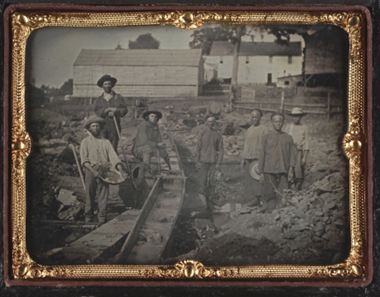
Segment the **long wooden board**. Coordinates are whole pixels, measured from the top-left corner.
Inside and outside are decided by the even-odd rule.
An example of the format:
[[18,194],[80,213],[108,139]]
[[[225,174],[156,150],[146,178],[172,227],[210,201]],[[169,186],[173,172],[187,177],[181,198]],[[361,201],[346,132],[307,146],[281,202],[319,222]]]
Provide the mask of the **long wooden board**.
[[63,248],[62,252],[67,259],[71,262],[80,263],[96,263],[97,259],[117,242],[130,232],[141,210],[128,210],[105,224],[77,240],[68,247]]

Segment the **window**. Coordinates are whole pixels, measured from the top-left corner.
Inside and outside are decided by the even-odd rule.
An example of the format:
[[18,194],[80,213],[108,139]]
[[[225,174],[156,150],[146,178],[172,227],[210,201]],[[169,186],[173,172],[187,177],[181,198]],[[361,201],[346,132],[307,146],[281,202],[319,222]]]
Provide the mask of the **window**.
[[273,56],[269,56],[269,58],[268,63],[271,64],[273,63]]
[[284,81],[284,85],[290,85],[290,82],[288,81]]
[[273,74],[269,73],[267,75],[267,83],[272,83],[272,75]]
[[288,64],[292,64],[292,56],[288,56]]
[[246,64],[250,63],[249,62],[249,56],[246,56]]
[[220,56],[220,64],[223,64],[223,58],[224,57]]

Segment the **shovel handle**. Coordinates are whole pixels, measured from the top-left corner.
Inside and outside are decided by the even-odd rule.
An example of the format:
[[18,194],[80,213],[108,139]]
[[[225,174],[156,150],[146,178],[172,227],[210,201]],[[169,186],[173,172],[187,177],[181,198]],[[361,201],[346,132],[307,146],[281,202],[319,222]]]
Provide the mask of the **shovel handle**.
[[75,149],[73,145],[74,144],[69,144],[69,145],[71,148],[73,152],[77,166],[80,176],[83,186],[83,187],[86,192],[86,188],[84,180],[81,169],[76,153]]

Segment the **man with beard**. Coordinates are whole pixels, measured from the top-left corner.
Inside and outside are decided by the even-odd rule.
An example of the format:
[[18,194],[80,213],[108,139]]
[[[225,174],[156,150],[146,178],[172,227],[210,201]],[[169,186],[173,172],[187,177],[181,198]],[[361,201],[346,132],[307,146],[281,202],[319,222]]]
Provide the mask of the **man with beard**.
[[105,125],[101,132],[102,136],[110,141],[115,151],[117,152],[118,143],[119,139],[115,123],[114,116],[120,133],[121,131],[120,118],[125,116],[127,114],[128,110],[123,97],[119,94],[117,94],[111,89],[116,85],[117,79],[108,75],[104,75],[98,80],[97,85],[104,90],[103,94],[96,99],[95,104],[95,112],[97,115],[105,120]]
[[260,150],[262,143],[263,136],[267,134],[268,129],[263,125],[260,122],[262,115],[262,111],[259,109],[254,109],[251,113],[251,118],[252,126],[247,130],[245,140],[244,147],[241,164],[241,167],[244,168],[245,174],[245,194],[246,198],[249,202],[248,206],[255,206],[259,205],[262,194],[262,186],[259,181],[253,178],[250,173],[250,167],[256,165],[258,161]]
[[304,180],[304,169],[307,159],[308,154],[310,149],[310,143],[308,131],[308,127],[301,123],[301,118],[307,115],[307,113],[304,113],[301,108],[294,107],[289,115],[292,116],[293,122],[284,127],[284,131],[293,137],[296,160],[294,171],[295,175],[295,188],[298,190],[302,190],[302,184]]
[[263,185],[263,205],[261,209],[262,212],[272,212],[276,207],[278,208],[282,207],[282,199],[284,196],[284,190],[289,189],[289,182],[293,181],[295,161],[293,138],[288,134],[282,131],[282,129],[284,122],[284,115],[275,112],[272,117],[273,130],[269,130],[267,134],[263,136],[263,143],[260,151],[258,163],[258,172],[260,175],[260,181]]
[[125,179],[127,176],[122,166],[121,162],[109,140],[106,139],[101,136],[101,130],[105,124],[105,120],[96,116],[91,116],[86,122],[84,126],[89,132],[89,136],[84,139],[81,144],[80,149],[81,162],[85,172],[86,199],[85,208],[85,222],[89,222],[93,221],[94,213],[95,198],[97,197],[98,205],[98,226],[104,224],[107,219],[107,205],[108,201],[109,185],[100,179],[99,174],[99,170],[103,168],[108,168],[112,171],[118,170]]
[[137,134],[133,141],[133,145],[132,152],[135,157],[140,160],[139,171],[138,178],[145,178],[145,174],[151,170],[150,165],[152,156],[154,156],[158,150],[159,155],[164,159],[170,170],[171,170],[169,159],[166,149],[166,145],[162,141],[161,133],[157,124],[158,120],[162,118],[162,113],[158,111],[147,111],[143,113],[143,117],[145,120],[138,128]]
[[206,121],[206,127],[199,132],[196,150],[196,158],[197,168],[199,169],[200,197],[203,203],[205,203],[209,211],[212,211],[213,207],[212,197],[214,193],[214,188],[211,182],[211,180],[216,170],[219,170],[224,155],[223,138],[222,133],[218,130],[218,126],[215,117],[209,116]]

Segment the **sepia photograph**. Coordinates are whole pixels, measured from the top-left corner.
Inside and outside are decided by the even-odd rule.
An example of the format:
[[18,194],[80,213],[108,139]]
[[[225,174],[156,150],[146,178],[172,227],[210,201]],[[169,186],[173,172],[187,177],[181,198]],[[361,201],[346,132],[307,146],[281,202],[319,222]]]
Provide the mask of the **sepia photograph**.
[[26,173],[27,221],[27,251],[37,263],[51,265],[102,264],[173,264],[190,258],[209,266],[275,264],[331,265],[343,262],[350,252],[349,197],[349,162],[342,149],[342,141],[347,129],[348,34],[341,28],[329,25],[271,25],[265,26],[208,24],[193,30],[184,30],[171,26],[146,26],[101,28],[49,27],[35,30],[28,38],[26,60],[26,126],[32,140],[32,151],[27,160]]

